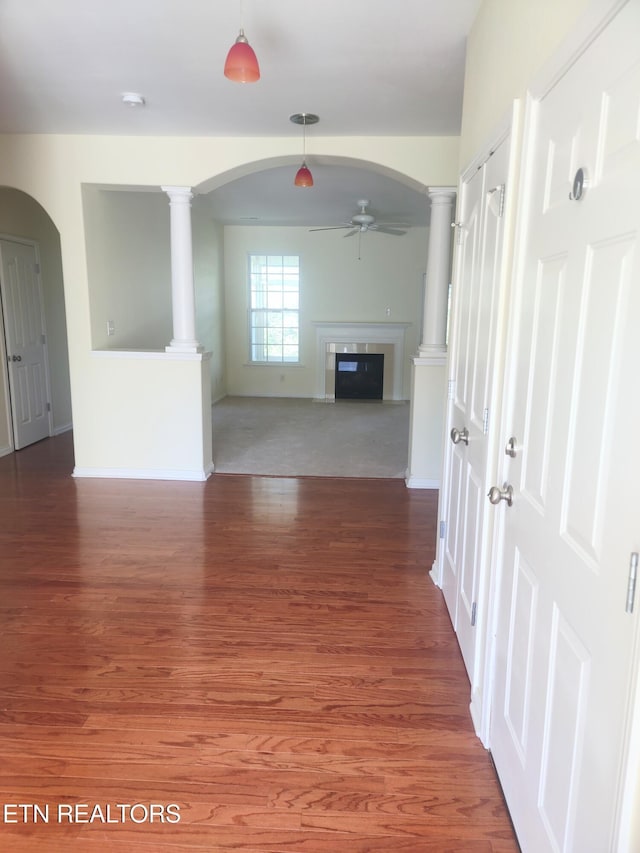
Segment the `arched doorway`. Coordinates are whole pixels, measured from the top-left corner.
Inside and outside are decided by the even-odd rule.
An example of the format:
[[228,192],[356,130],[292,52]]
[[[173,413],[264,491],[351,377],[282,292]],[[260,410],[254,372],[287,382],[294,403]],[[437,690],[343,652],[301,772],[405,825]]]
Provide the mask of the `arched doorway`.
[[[261,399],[255,420],[247,416],[245,443],[256,437],[261,412],[268,410],[270,459],[258,452],[241,454],[240,471],[254,473],[292,473],[293,442],[282,437],[283,446],[277,447],[280,431],[274,423],[275,401],[318,400],[318,365],[324,358],[317,351],[317,328],[320,323],[351,328],[351,336],[369,350],[378,343],[385,350],[389,377],[393,371],[393,347],[359,334],[362,325],[373,338],[375,329],[401,328],[407,356],[418,350],[426,262],[429,203],[425,187],[407,177],[365,161],[335,157],[312,163],[315,187],[303,190],[292,185],[298,162],[292,157],[255,163],[202,184],[194,192],[194,222],[203,211],[221,231],[215,238],[222,247],[224,262],[221,303],[224,307],[224,339],[219,356],[212,359],[212,400],[227,396],[243,400],[238,410],[247,413],[246,398]],[[252,363],[247,330],[247,255],[295,255],[301,263],[300,326],[300,361],[296,365]],[[365,197],[378,221],[406,225],[392,234],[374,231],[358,234],[346,224]],[[408,404],[410,392],[410,364],[403,355],[399,392],[393,395],[395,404]],[[233,462],[217,441],[214,417],[214,464],[224,456],[224,470],[233,470]],[[309,429],[308,445],[316,453],[323,442]],[[242,439],[237,429],[229,431],[225,412],[225,431],[217,437]],[[393,464],[396,477],[406,475],[406,446],[401,465]],[[389,442],[372,443],[374,457],[384,454]],[[282,419],[294,417],[295,406],[283,406]],[[322,460],[310,471],[306,466],[297,473],[322,473]],[[384,469],[372,456],[371,476]],[[406,445],[408,427],[408,422],[399,424]],[[301,423],[315,418],[300,412]],[[352,342],[339,335],[348,352]],[[283,452],[289,457],[279,465],[278,454]],[[215,352],[216,342],[202,341]],[[353,471],[366,470],[359,461]],[[326,464],[327,471],[335,473],[335,467]],[[196,244],[200,238],[196,227],[194,237]],[[328,358],[335,358],[335,345]],[[383,403],[391,403],[391,392]]]
[[[46,420],[46,435],[55,435],[71,430],[72,423],[66,322],[59,232],[44,208],[29,195],[16,189],[0,186],[0,236],[5,242],[5,249],[16,248],[32,254],[38,266],[35,272],[39,280],[38,288],[42,303],[35,309],[42,314],[42,326],[46,331],[38,332],[42,346],[46,348],[47,374],[43,381],[46,385],[48,410]],[[31,440],[28,434],[22,442],[16,442],[16,425],[12,416],[10,380],[5,358],[0,379],[0,456],[8,453],[21,444]],[[6,352],[5,332],[7,324],[18,325],[13,314],[15,307],[6,298],[3,302],[3,321],[0,328],[0,348]]]

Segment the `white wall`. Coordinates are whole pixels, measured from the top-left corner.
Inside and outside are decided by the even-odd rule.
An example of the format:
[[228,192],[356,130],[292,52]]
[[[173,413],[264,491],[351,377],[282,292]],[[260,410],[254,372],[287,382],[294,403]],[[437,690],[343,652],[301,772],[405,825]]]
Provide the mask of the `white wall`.
[[592,0],[484,0],[468,37],[460,153],[461,167],[465,167],[482,147],[489,143],[496,127],[510,111],[513,100],[524,95],[528,84],[571,30],[579,16],[590,5],[594,5]]
[[[24,193],[6,188],[0,188],[0,234],[34,240],[39,244],[41,272],[50,373],[52,414],[54,432],[62,431],[70,427],[72,419],[64,293],[60,239],[57,229],[45,210],[32,198]],[[5,381],[0,380],[0,452],[9,445],[9,406]],[[4,343],[0,329],[0,352],[5,353]]]
[[[64,274],[76,465],[83,470],[101,470],[108,458],[110,468],[124,469],[134,463],[131,447],[142,455],[149,477],[154,471],[207,469],[207,449],[202,445],[187,459],[184,453],[203,434],[189,429],[189,424],[202,422],[202,401],[183,394],[184,377],[169,358],[145,366],[136,359],[100,359],[92,354],[91,314],[82,189],[83,185],[104,185],[157,190],[164,185],[190,186],[205,192],[234,177],[272,165],[299,165],[299,137],[238,138],[118,137],[35,135],[0,135],[0,185],[13,186],[31,195],[43,206],[59,230]],[[334,157],[360,161],[368,167],[393,172],[426,186],[450,185],[456,182],[459,141],[451,137],[423,138],[316,137],[313,145],[318,157]],[[210,365],[196,363],[186,370],[193,388]],[[147,444],[150,423],[155,431],[152,444]]]
[[[314,321],[337,322],[411,323],[406,334],[403,396],[408,399],[410,384],[410,365],[408,357],[417,351],[421,329],[421,313],[427,252],[428,228],[412,228],[402,237],[372,233],[362,235],[358,260],[358,236],[344,238],[343,232],[327,231],[310,232],[307,227],[282,227],[226,226],[225,231],[225,275],[227,318],[227,385],[229,395],[313,397],[316,391],[316,337]],[[250,253],[300,255],[300,314],[301,366],[269,365],[249,365],[247,257]]]

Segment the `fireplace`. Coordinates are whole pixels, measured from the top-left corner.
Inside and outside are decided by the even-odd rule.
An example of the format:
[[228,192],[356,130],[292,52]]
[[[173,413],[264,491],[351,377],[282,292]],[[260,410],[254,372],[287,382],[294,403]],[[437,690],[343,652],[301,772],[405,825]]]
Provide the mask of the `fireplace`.
[[384,354],[360,353],[336,353],[335,380],[335,399],[354,399],[383,400]]
[[315,398],[319,400],[335,400],[335,371],[337,355],[364,354],[378,353],[384,355],[384,377],[383,400],[405,400],[403,392],[405,364],[405,333],[411,323],[390,323],[326,322],[316,321],[316,385]]

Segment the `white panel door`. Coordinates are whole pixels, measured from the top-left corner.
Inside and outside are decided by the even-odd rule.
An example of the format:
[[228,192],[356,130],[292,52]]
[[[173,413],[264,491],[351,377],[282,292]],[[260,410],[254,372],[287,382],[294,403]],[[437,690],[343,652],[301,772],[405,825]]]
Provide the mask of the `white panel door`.
[[[511,368],[504,439],[516,435],[518,452],[502,471],[514,488],[513,506],[494,507],[505,523],[497,626],[495,683],[490,730],[491,749],[524,853],[555,851],[606,853],[617,850],[615,835],[626,742],[638,614],[626,612],[629,567],[640,548],[640,410],[638,342],[640,308],[640,3],[629,3],[532,112],[533,143],[523,221],[528,222],[522,268],[516,288],[507,363]],[[580,201],[568,197],[578,168],[585,168],[588,182]]]
[[453,431],[446,468],[449,472],[447,505],[444,510],[446,529],[443,551],[443,590],[471,682],[475,683],[478,664],[477,641],[483,630],[484,603],[481,599],[481,580],[487,572],[490,540],[488,525],[493,517],[485,498],[489,481],[488,463],[491,438],[489,428],[496,361],[495,355],[501,279],[504,220],[503,214],[509,158],[509,139],[506,139],[462,187],[457,241],[459,253],[454,286],[450,365],[452,398],[449,405],[448,429]]
[[0,240],[0,274],[4,311],[8,370],[15,449],[19,449],[50,435],[50,417],[48,409],[48,366],[47,362],[42,301],[36,251],[34,245],[6,240]]

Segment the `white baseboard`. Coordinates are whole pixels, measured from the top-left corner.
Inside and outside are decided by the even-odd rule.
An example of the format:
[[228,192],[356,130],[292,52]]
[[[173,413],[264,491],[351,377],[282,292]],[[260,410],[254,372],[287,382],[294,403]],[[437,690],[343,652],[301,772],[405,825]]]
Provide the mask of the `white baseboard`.
[[8,446],[0,447],[0,457],[2,457],[8,455],[14,451],[14,448],[10,445],[6,445]]
[[438,480],[416,477],[407,473],[405,480],[407,488],[424,489],[431,489],[438,490],[440,487],[440,481]]
[[78,478],[104,478],[127,479],[165,480],[174,481],[205,481],[215,470],[213,464],[201,470],[126,469],[81,467],[75,466],[72,476]]
[[472,696],[469,708],[473,726],[476,734],[486,748],[490,747],[487,740],[484,736],[484,733],[482,727],[482,709],[480,705],[480,700],[476,692]]
[[436,586],[441,589],[442,587],[442,581],[440,567],[436,560],[435,560],[429,573],[431,579]]
[[52,433],[53,436],[57,436],[69,431],[72,430],[73,426],[71,422],[68,423],[55,428]]

